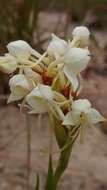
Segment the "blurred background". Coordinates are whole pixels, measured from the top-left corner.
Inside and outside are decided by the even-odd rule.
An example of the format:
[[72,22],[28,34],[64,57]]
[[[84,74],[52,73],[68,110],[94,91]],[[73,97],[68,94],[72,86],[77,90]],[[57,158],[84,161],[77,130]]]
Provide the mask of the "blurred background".
[[[92,33],[89,45],[89,47],[93,56],[91,63],[83,74],[84,80],[84,89],[80,96],[85,97],[90,99],[95,107],[107,118],[107,41],[107,0],[7,0],[0,0],[0,56],[7,52],[6,47],[8,42],[20,39],[27,41],[31,46],[42,53],[46,48],[51,38],[51,33],[54,33],[65,39],[71,38],[72,29],[76,26],[83,25],[87,26]],[[9,88],[8,84],[9,76],[0,72],[0,190],[26,190],[27,174],[27,169],[28,169],[26,156],[27,152],[26,129],[26,125],[29,121],[31,137],[31,158],[30,181],[30,189],[33,190],[35,186],[36,173],[39,172],[41,180],[41,190],[43,189],[44,182],[47,170],[46,166],[48,156],[40,152],[41,147],[48,147],[49,136],[48,125],[48,120],[46,116],[43,117],[39,116],[34,117],[32,116],[27,120],[24,114],[19,113],[19,109],[16,104],[11,105],[7,105],[6,101],[9,93]],[[106,123],[96,127],[96,129],[88,129],[83,144],[77,143],[74,148],[73,153],[69,167],[62,179],[59,185],[59,190],[107,190],[107,127]],[[54,159],[56,164],[57,155]]]

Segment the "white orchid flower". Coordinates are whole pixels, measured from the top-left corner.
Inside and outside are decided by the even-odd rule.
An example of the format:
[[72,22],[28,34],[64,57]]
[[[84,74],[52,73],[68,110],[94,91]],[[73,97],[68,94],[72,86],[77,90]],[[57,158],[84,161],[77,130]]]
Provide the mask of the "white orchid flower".
[[61,39],[54,34],[52,34],[52,40],[48,46],[47,50],[48,54],[49,55],[57,59],[58,58],[64,54],[66,50],[67,46],[67,42]]
[[51,111],[57,118],[62,120],[63,118],[64,120],[64,115],[60,108],[56,103],[54,100],[55,97],[56,99],[56,96],[60,97],[55,93],[54,95],[54,91],[52,91],[51,87],[47,85],[44,85],[40,84],[34,88],[31,92],[31,93],[26,96],[26,101],[31,108],[30,114],[31,113],[35,113],[36,115],[36,113],[40,114],[41,112],[41,114]]
[[5,72],[3,73],[8,73],[9,74],[14,72],[17,68],[17,63],[14,57],[10,55],[7,54],[6,56],[1,56],[0,59],[0,71]]
[[33,82],[23,74],[18,74],[16,75],[15,75],[10,79],[9,84],[11,93],[8,99],[8,103],[12,102],[13,101],[19,100],[26,96],[32,89],[33,87]]
[[41,55],[35,50],[26,42],[22,40],[19,40],[11,42],[7,45],[7,48],[10,54],[16,57],[22,59],[20,58],[25,59],[29,59],[31,55],[35,55],[36,57],[40,58]]
[[86,124],[95,124],[99,122],[105,121],[105,118],[95,109],[91,107],[91,103],[86,99],[81,99],[74,101],[72,104],[72,111],[68,112],[63,122],[63,125],[67,125],[78,126]]
[[80,46],[85,47],[88,45],[89,35],[90,37],[90,32],[87,27],[83,26],[79,26],[75,28],[72,33],[73,39],[71,43],[71,46],[74,47],[82,47]]
[[47,102],[51,100],[51,102],[53,98],[53,94],[51,89],[52,88],[46,85],[40,85],[36,87],[31,91],[31,93],[26,96],[26,100],[29,105],[30,105],[32,109],[31,113],[44,113],[48,111],[48,109]]
[[69,80],[71,83],[74,90],[75,91],[78,87],[78,81],[77,77],[80,73],[82,71],[85,69],[90,60],[90,53],[87,49],[77,48],[69,48],[69,49],[64,56],[63,61],[65,63],[64,66],[64,72],[66,76]]

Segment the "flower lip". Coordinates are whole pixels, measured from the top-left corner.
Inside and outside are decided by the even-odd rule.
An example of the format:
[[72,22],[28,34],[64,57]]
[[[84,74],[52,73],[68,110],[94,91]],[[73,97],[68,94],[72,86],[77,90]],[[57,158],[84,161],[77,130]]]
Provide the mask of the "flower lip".
[[90,53],[88,49],[84,49],[76,47],[72,48],[70,48],[66,53],[63,59],[65,63],[66,66],[70,68],[69,69],[71,68],[74,73],[79,73],[85,69],[90,60]]
[[87,56],[89,58],[90,57],[90,53],[88,49],[78,48],[80,47],[75,47],[73,48],[69,48],[67,52],[65,53],[64,58],[65,63],[69,63],[67,64],[71,63],[72,65],[75,61],[75,64],[79,62],[81,62],[85,60],[86,60]]

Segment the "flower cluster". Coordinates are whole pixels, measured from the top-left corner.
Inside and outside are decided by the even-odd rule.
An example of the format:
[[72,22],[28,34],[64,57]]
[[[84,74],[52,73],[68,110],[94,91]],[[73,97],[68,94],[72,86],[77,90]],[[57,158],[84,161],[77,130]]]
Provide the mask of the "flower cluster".
[[81,89],[81,73],[87,66],[91,58],[90,52],[88,48],[88,42],[90,34],[89,30],[85,26],[81,26],[75,28],[72,33],[72,41],[71,39],[67,41],[61,39],[54,34],[52,34],[52,39],[47,48],[46,52],[42,55],[35,50],[26,42],[21,40],[12,42],[7,45],[8,53],[4,56],[0,57],[0,70],[6,73],[10,74],[15,73],[10,79],[9,84],[11,93],[8,99],[8,103],[14,101],[22,100],[23,105],[27,104],[30,113],[34,114],[39,113],[39,114],[47,112],[50,113],[50,112],[65,126],[78,126],[86,124],[96,124],[97,122],[104,121],[104,118],[98,111],[91,107],[91,103],[86,99],[78,99],[78,95]]

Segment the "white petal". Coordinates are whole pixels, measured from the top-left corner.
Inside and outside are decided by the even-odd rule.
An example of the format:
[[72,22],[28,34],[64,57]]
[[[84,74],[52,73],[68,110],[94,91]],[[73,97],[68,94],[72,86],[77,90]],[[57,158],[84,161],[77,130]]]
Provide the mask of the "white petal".
[[30,59],[28,58],[32,55],[34,55],[39,58],[40,58],[41,55],[35,50],[26,42],[22,40],[19,40],[11,42],[7,45],[7,48],[10,54],[21,59],[21,58],[26,59]]
[[39,98],[32,97],[31,99],[27,99],[27,103],[31,106],[31,110],[30,113],[36,113],[41,114],[39,113],[43,114],[41,113],[46,113],[48,110],[46,103],[43,99]]
[[3,57],[2,55],[0,58],[0,70],[5,73],[9,73],[7,74],[12,73],[17,69],[17,63],[14,57],[10,55],[7,55]]
[[90,51],[89,53],[88,49],[76,48],[70,48],[64,56],[64,60],[65,64],[69,65],[73,70],[73,72],[74,70],[76,74],[79,73],[85,69],[90,60]]
[[67,42],[64,40],[58,37],[54,34],[52,32],[52,40],[54,41],[58,41],[64,46],[62,47],[67,47]]
[[46,112],[49,105],[50,101],[52,101],[53,97],[53,93],[52,92],[51,87],[44,85],[38,85],[37,87],[32,90],[30,94],[27,95],[26,100],[28,104],[32,107],[34,111],[32,112],[38,113],[42,113]]
[[54,57],[58,57],[59,54],[59,56],[63,55],[67,47],[67,42],[59,38],[53,34],[52,35],[52,40],[49,45],[47,51],[49,55]]
[[43,85],[39,85],[34,89],[33,89],[31,93],[27,95],[26,99],[27,103],[34,109],[30,112],[32,113],[33,110],[33,113],[43,113],[48,111],[51,110],[55,115],[55,117],[57,113],[57,117],[61,120],[64,118],[64,114],[63,113],[56,103],[53,99],[54,95],[54,92],[52,91],[50,86]]
[[21,100],[28,92],[27,90],[20,87],[16,87],[12,90],[7,102],[9,103],[13,101]]
[[8,102],[22,99],[25,95],[27,95],[32,88],[32,84],[30,80],[29,82],[28,79],[22,74],[16,74],[18,75],[14,75],[10,80],[9,83],[11,92],[10,96],[8,100]]
[[106,121],[106,120],[96,109],[90,108],[88,115],[87,113],[89,122],[94,123],[92,124],[97,124],[95,123]]
[[30,46],[27,42],[20,40],[16,41],[14,41],[9,43],[7,46],[7,48],[10,54],[16,57],[21,57],[29,59],[28,58],[30,57],[31,53],[31,47]]
[[79,83],[78,84],[78,80],[75,74],[72,70],[71,67],[70,67],[66,65],[64,67],[64,72],[69,81],[71,82],[73,90],[76,91],[78,87]]
[[72,110],[78,111],[82,112],[87,113],[91,106],[91,103],[86,99],[79,99],[75,101],[72,103]]
[[38,88],[40,93],[42,97],[48,100],[48,99],[51,100],[53,99],[53,93],[51,87],[47,85],[40,85],[42,84],[38,85]]
[[80,121],[80,114],[77,112],[69,111],[71,112],[68,112],[64,119],[63,124],[64,125],[69,125],[78,126]]
[[37,97],[45,99],[49,99],[52,100],[53,98],[53,94],[50,86],[46,85],[43,85],[39,84],[38,86],[34,88],[28,96],[29,97]]

